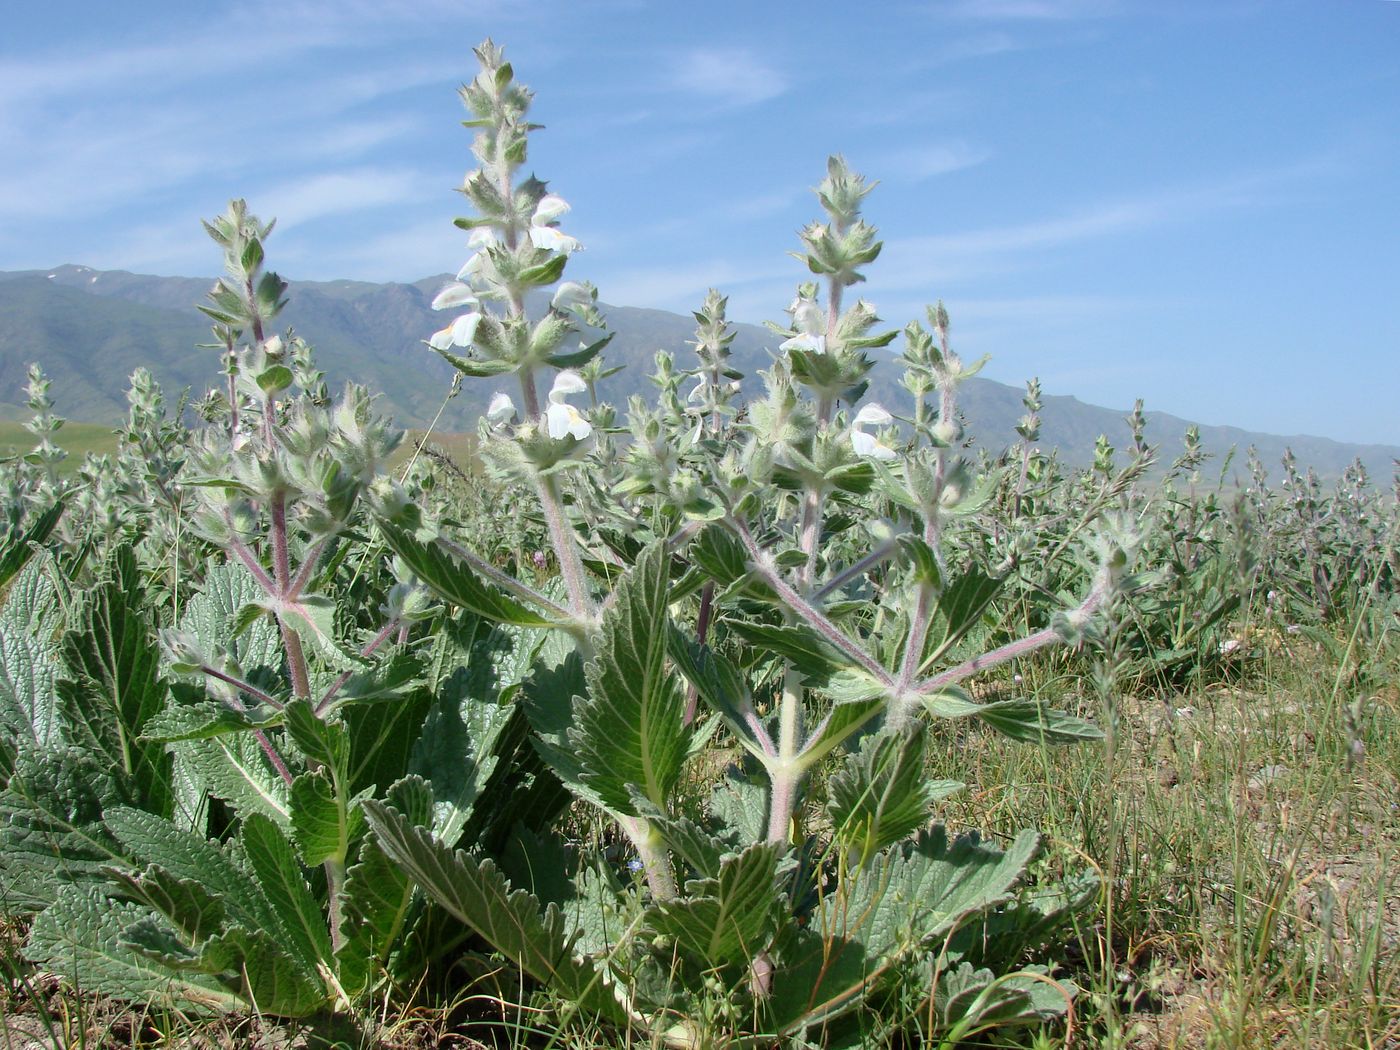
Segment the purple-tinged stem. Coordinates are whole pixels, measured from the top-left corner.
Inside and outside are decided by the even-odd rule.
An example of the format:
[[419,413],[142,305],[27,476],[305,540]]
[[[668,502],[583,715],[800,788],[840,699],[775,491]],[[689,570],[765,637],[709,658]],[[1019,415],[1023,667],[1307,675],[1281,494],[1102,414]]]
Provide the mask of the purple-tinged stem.
[[[359,655],[363,658],[368,658],[382,645],[395,630],[401,627],[399,620],[393,620],[386,624],[361,650]],[[320,716],[352,675],[352,671],[347,670],[337,677],[317,704],[314,710],[316,715]]]

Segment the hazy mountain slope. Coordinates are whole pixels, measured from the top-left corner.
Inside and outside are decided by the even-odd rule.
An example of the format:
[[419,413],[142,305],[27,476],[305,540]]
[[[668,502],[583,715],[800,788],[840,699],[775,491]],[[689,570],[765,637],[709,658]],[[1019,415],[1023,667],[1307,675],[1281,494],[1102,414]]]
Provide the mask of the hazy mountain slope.
[[[0,272],[0,402],[19,403],[27,362],[40,359],[52,379],[59,410],[72,418],[108,423],[124,415],[126,378],[137,365],[147,365],[174,397],[187,385],[197,394],[217,380],[217,351],[195,347],[209,338],[207,321],[194,309],[214,282],[212,278],[159,277],[65,265],[48,271]],[[383,394],[384,408],[405,425],[426,425],[437,412],[453,378],[453,370],[422,343],[445,320],[428,305],[446,275],[404,285],[348,281],[292,283],[290,304],[282,319],[316,347],[319,364],[334,385],[353,379]],[[610,306],[605,308],[616,334],[607,352],[609,362],[628,366],[602,392],[619,405],[631,394],[650,390],[646,377],[656,350],[670,350],[684,367],[689,361],[692,318],[657,310]],[[1262,435],[1228,427],[1202,426],[1206,446],[1218,453],[1254,444],[1267,464],[1276,464],[1287,446],[1322,474],[1335,475],[1358,456],[1377,477],[1388,477],[1400,447],[1348,444],[1315,437]],[[1123,411],[1087,405],[1070,396],[1045,398],[1043,443],[1058,445],[1072,462],[1087,463],[1100,432],[1120,447],[1129,441]],[[1019,388],[975,378],[964,389],[961,405],[973,433],[986,445],[997,449],[1016,439],[1013,428],[1022,411]],[[757,391],[756,371],[767,366],[776,339],[762,327],[741,324],[733,346],[736,366],[749,375],[750,392]],[[451,430],[472,429],[491,394],[491,385],[472,380],[449,406],[440,425]],[[896,411],[906,402],[895,361],[884,354],[872,377],[872,395]],[[1165,413],[1149,411],[1149,439],[1172,458],[1189,423]]]

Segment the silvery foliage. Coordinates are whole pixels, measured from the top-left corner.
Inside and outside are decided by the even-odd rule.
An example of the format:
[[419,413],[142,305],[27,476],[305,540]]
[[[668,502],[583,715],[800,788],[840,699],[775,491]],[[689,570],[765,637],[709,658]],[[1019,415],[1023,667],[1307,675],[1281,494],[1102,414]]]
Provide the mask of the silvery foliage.
[[[930,826],[935,802],[962,786],[924,777],[930,721],[975,719],[1019,739],[1061,744],[1098,736],[1091,724],[1020,698],[980,703],[959,684],[975,673],[1093,630],[1093,615],[1123,583],[1136,536],[1123,518],[1090,529],[1093,568],[1086,590],[1042,630],[977,649],[1018,558],[1013,541],[995,566],[968,557],[982,512],[1001,480],[964,455],[957,386],[978,369],[953,351],[942,305],[904,332],[914,410],[901,430],[892,411],[863,401],[874,350],[894,341],[867,300],[845,298],[882,246],[860,211],[873,186],[835,157],[816,191],[825,217],[802,229],[799,257],[814,279],[798,286],[759,397],[746,403],[730,360],[724,297],[712,292],[696,315],[695,368],[657,354],[654,399],[618,410],[597,400],[605,335],[593,288],[560,280],[579,242],[559,227],[569,205],[526,170],[531,96],[490,41],[476,50],[483,69],[462,91],[477,162],[461,188],[478,215],[459,221],[474,252],[434,304],[455,313],[427,343],[466,375],[498,384],[480,431],[482,458],[497,475],[532,488],[561,573],[557,591],[507,573],[391,483],[373,491],[380,530],[405,567],[444,601],[501,624],[552,634],[523,688],[539,754],[575,797],[604,814],[630,843],[639,880],[625,878],[601,856],[543,847],[513,881],[494,858],[452,847],[391,805],[368,801],[364,812],[386,851],[428,894],[533,978],[603,1019],[648,1030],[669,1046],[703,1046],[738,1037],[854,1046],[870,1035],[856,1010],[937,978],[929,1023],[943,1035],[1042,1018],[1064,1009],[1065,997],[1037,971],[1013,972],[1023,949],[1053,937],[1057,924],[1095,895],[1092,877],[1032,895],[1018,889],[1040,846],[1028,831],[1005,850]],[[699,814],[683,803],[688,764],[723,733],[742,754]],[[817,768],[830,767],[824,794],[811,790]]]
[[[365,827],[363,804],[376,796],[435,832],[441,842],[501,842],[500,813],[548,821],[561,798],[556,785],[533,776],[522,753],[524,716],[506,703],[542,636],[495,628],[470,613],[448,617],[423,586],[386,576],[382,552],[355,543],[360,498],[400,439],[358,387],[331,401],[305,342],[270,330],[284,302],[281,279],[263,269],[263,242],[270,232],[237,201],[207,228],[224,252],[227,270],[206,306],[224,353],[227,390],[205,401],[207,426],[191,435],[166,418],[158,388],[143,374],[135,375],[116,483],[127,488],[124,506],[146,498],[166,514],[173,537],[148,532],[141,548],[120,544],[79,594],[75,572],[47,554],[23,570],[0,622],[5,677],[0,686],[0,749],[6,780],[0,799],[0,853],[8,911],[38,911],[25,952],[85,988],[142,1001],[164,996],[195,1007],[246,1008],[292,1017],[352,1009],[385,984],[416,978],[439,950],[423,925],[437,921]],[[169,553],[201,555],[193,577],[165,583]],[[86,518],[92,537],[154,524],[141,519],[105,521]],[[107,472],[93,468],[77,495],[96,501]],[[428,619],[437,621],[432,635],[409,636]]]

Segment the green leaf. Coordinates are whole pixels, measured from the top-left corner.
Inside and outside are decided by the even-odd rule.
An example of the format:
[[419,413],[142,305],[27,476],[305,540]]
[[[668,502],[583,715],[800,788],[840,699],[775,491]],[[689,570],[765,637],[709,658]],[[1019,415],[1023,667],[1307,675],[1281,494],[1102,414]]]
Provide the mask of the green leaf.
[[272,905],[257,889],[248,871],[230,856],[228,849],[196,832],[179,827],[169,820],[131,808],[117,807],[107,811],[105,822],[127,853],[143,864],[158,866],[175,878],[198,883],[221,901],[232,921],[251,927],[272,927],[277,921]]
[[783,625],[761,624],[725,617],[722,623],[747,642],[763,651],[779,655],[791,661],[803,674],[806,682],[814,685],[824,683],[840,670],[849,665],[849,660],[826,642],[811,628],[801,624]]
[[862,867],[878,852],[928,823],[930,805],[961,787],[957,782],[925,780],[925,729],[919,724],[896,733],[871,734],[829,780],[827,811],[836,840],[849,851],[853,865]]
[[926,669],[945,654],[969,631],[978,624],[993,599],[1003,586],[1004,578],[992,578],[979,569],[973,568],[950,584],[940,596],[935,611],[935,622],[929,633],[928,650],[921,668]]
[[568,735],[583,763],[582,779],[615,812],[636,814],[631,795],[632,786],[664,813],[685,761],[687,730],[683,724],[684,698],[676,679],[666,668],[668,633],[668,556],[660,542],[649,546],[616,590],[614,603],[604,615],[595,659],[586,667],[589,695],[574,702],[574,726]]
[[488,585],[467,565],[435,543],[423,543],[406,530],[382,520],[378,523],[387,544],[424,583],[445,600],[493,621],[524,626],[554,626],[554,622],[528,609],[511,596]]
[[695,643],[673,624],[670,629],[668,651],[677,668],[696,689],[701,699],[722,718],[729,730],[744,747],[757,757],[764,756],[763,746],[750,721],[756,719],[751,693],[742,675],[732,663],[706,646]]
[[861,938],[872,958],[895,958],[943,939],[969,919],[1006,901],[1038,850],[1039,836],[1031,831],[1022,832],[1005,852],[985,844],[973,833],[948,842],[945,829],[939,826],[912,843],[905,843],[875,857],[849,884],[849,896],[843,907],[830,909],[836,935]]
[[187,942],[197,944],[216,934],[225,922],[226,911],[223,901],[200,881],[176,876],[159,865],[150,865],[140,873],[119,869],[109,869],[109,875],[131,899],[145,904],[165,917],[180,933]]
[[290,804],[290,819],[292,834],[305,864],[313,866],[331,859],[343,863],[346,858],[359,816],[359,811],[351,809],[338,798],[331,777],[323,770],[299,775],[291,785]]
[[586,364],[600,353],[611,341],[616,333],[609,333],[602,338],[574,352],[559,354],[554,354],[547,358],[548,364],[562,369],[578,368]]
[[[277,627],[265,616],[239,630],[239,611],[267,597],[253,575],[241,564],[233,562],[210,566],[206,571],[202,589],[186,603],[179,627],[196,638],[205,652],[225,651],[243,672],[243,677],[259,685],[270,685],[279,678],[283,651]],[[258,674],[259,669],[265,669],[265,674]]]
[[122,790],[109,764],[98,756],[72,747],[47,748],[20,747],[13,768],[0,800],[0,909],[13,912],[38,909],[51,902],[64,883],[103,881],[105,865],[127,863],[128,855],[102,822],[104,808],[122,803]]
[[741,854],[721,860],[718,880],[708,879],[687,883],[685,897],[656,903],[646,911],[646,924],[654,933],[673,939],[681,953],[704,963],[706,968],[745,963],[769,944],[776,927],[780,897],[774,886],[779,846],[771,842],[751,846]]
[[313,980],[322,965],[332,965],[333,957],[326,917],[307,884],[291,843],[273,821],[259,814],[251,814],[244,819],[241,832],[241,842],[260,889],[271,905],[275,923],[269,930],[284,949],[295,958]]
[[435,642],[428,676],[434,697],[407,767],[431,784],[434,797],[433,833],[441,840],[454,846],[472,817],[474,808],[496,769],[502,746],[517,709],[504,701],[519,685],[542,641],[544,633],[491,625],[470,613],[445,622]]
[[425,829],[411,826],[399,811],[375,801],[365,803],[366,817],[384,852],[403,868],[432,899],[461,921],[467,924],[505,957],[532,978],[577,1001],[613,1013],[611,994],[601,988],[601,980],[590,964],[572,956],[576,934],[566,933],[561,913],[553,903],[541,913],[536,897],[522,890],[513,890],[490,859],[479,860],[435,841]]
[[197,974],[177,973],[139,956],[123,943],[125,930],[149,914],[140,905],[111,901],[95,887],[68,887],[61,892],[54,904],[36,918],[24,951],[29,960],[64,975],[70,983],[85,990],[139,1002],[166,1000],[205,1008],[228,1009],[242,1005],[213,978]]
[[0,589],[20,571],[34,554],[37,545],[44,543],[52,533],[64,511],[63,501],[57,501],[31,520],[24,532],[10,538],[0,550]]
[[283,719],[281,713],[274,712],[261,719],[251,717],[249,713],[236,711],[218,701],[202,701],[191,704],[172,704],[147,722],[143,738],[148,742],[163,743],[208,739],[227,734],[249,732],[254,729],[265,729],[280,725]]
[[160,678],[158,649],[153,626],[147,617],[138,564],[131,547],[122,547],[113,555],[106,577],[90,593],[74,628],[63,635],[62,652],[65,674],[57,684],[58,696],[75,738],[105,754],[133,783],[148,807],[157,812],[169,812],[171,804],[171,759],[161,745],[140,741],[147,722],[163,708],[169,689]]
[[260,389],[266,394],[274,394],[284,390],[291,386],[294,377],[291,369],[283,365],[274,365],[259,373],[256,377],[256,381]]
[[241,817],[258,812],[284,825],[289,821],[289,786],[274,767],[252,732],[220,735],[210,738],[174,742],[182,765],[213,794],[233,807]]
[[1100,729],[1088,721],[1060,712],[1049,709],[1030,699],[1012,699],[981,705],[977,713],[982,720],[1004,734],[1018,740],[1035,743],[1066,744],[1102,739],[1104,735]]
[[[360,848],[357,863],[348,869],[342,894],[344,942],[337,952],[340,982],[353,997],[370,988],[386,965],[409,919],[415,884],[389,857],[371,835]],[[414,826],[426,826],[432,821],[433,799],[431,788],[419,778],[411,777],[397,783],[388,790],[388,802]]]
[[7,734],[12,738],[24,739],[41,748],[56,748],[62,746],[64,735],[55,682],[55,671],[58,660],[58,647],[51,641],[45,641],[7,622],[0,622],[0,740]]
[[285,730],[308,761],[329,767],[337,778],[344,778],[348,770],[350,743],[345,728],[340,725],[327,722],[315,714],[309,701],[298,698],[287,704],[283,711]]

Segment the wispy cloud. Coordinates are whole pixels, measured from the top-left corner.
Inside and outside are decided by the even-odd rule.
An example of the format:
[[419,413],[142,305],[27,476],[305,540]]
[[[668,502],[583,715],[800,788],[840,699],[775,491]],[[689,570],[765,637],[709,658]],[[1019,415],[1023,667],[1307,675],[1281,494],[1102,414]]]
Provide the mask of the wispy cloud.
[[250,204],[255,212],[267,217],[278,216],[279,227],[286,229],[327,216],[372,208],[420,201],[432,193],[432,186],[425,187],[421,178],[416,172],[400,169],[361,168],[347,171],[312,175],[275,186],[250,195]]
[[1026,264],[1037,253],[1095,239],[1119,236],[1171,224],[1186,223],[1226,211],[1277,204],[1287,192],[1320,175],[1335,172],[1339,164],[1331,157],[1317,157],[1268,171],[1248,173],[1214,182],[1166,188],[1100,202],[1081,209],[1020,224],[990,227],[949,234],[889,238],[879,261],[881,283],[894,288],[905,288],[1015,269]]
[[889,178],[910,182],[917,182],[976,166],[986,161],[991,155],[989,151],[961,141],[931,143],[899,149],[880,157],[876,166],[880,171],[889,173]]
[[1119,5],[1115,0],[959,0],[951,4],[940,4],[937,11],[966,19],[1013,21],[1056,22],[1102,17],[1114,13]]
[[733,105],[748,105],[768,100],[784,93],[789,85],[788,78],[747,48],[699,48],[682,55],[671,74],[670,81],[674,88],[701,96],[707,99]]

